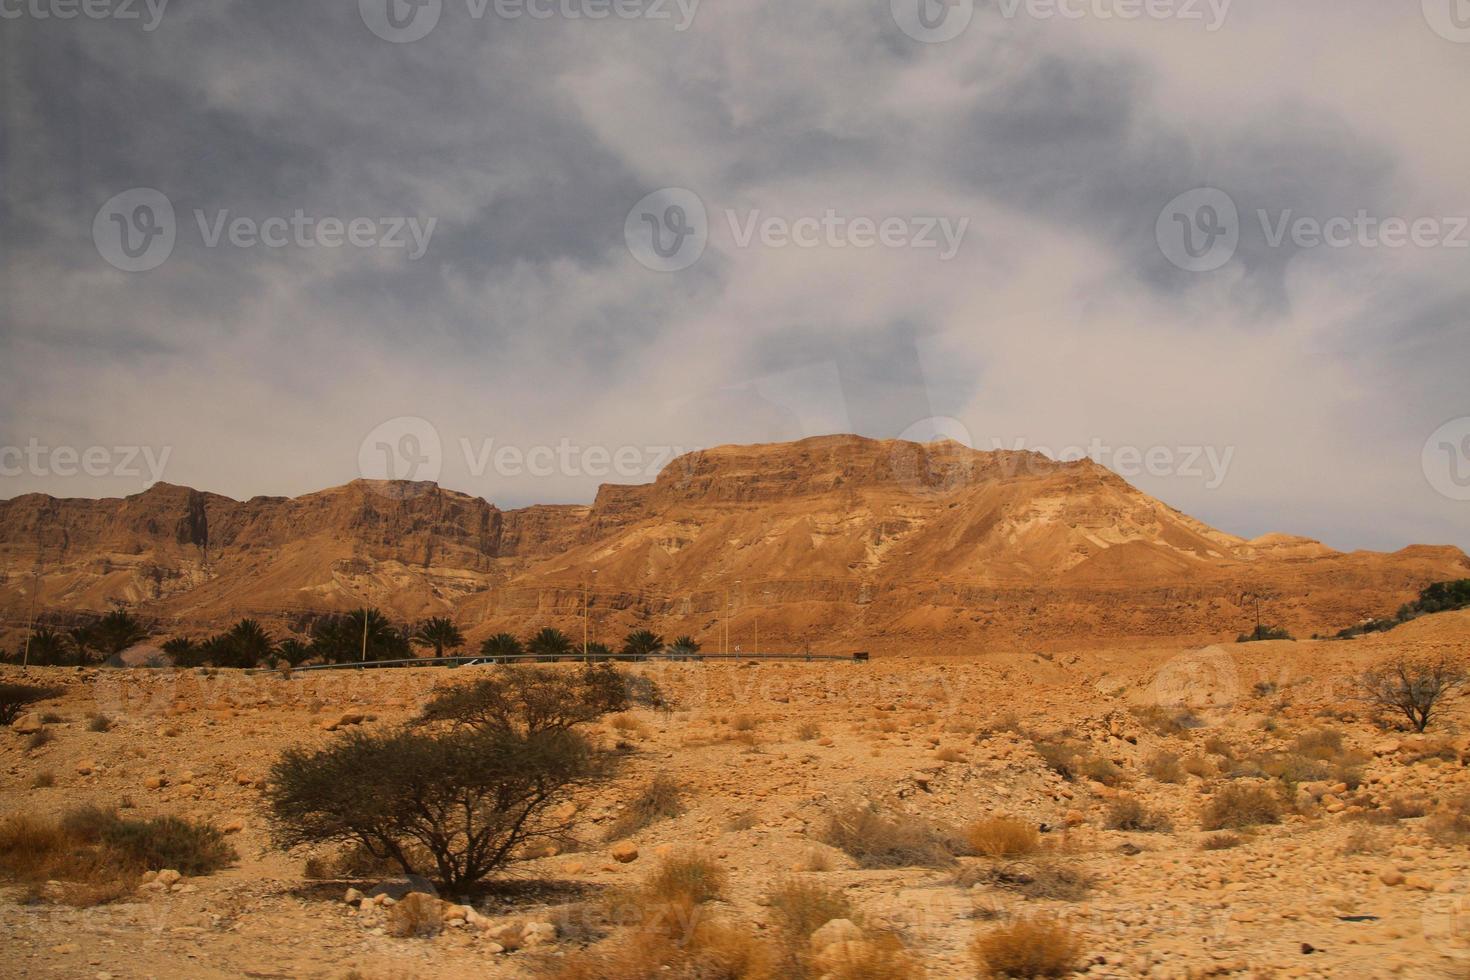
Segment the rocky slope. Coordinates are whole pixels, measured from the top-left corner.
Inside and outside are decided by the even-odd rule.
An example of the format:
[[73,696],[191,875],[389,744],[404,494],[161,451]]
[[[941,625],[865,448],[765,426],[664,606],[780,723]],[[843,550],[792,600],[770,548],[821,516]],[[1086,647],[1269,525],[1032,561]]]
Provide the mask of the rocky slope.
[[26,618],[39,573],[42,610],[71,614],[125,605],[173,629],[206,630],[250,614],[283,624],[295,613],[348,608],[369,600],[403,618],[452,614],[472,637],[550,624],[580,633],[584,587],[592,632],[612,640],[634,625],[699,636],[714,647],[728,608],[732,646],[960,650],[996,644],[1045,645],[1123,637],[1222,637],[1252,626],[1258,596],[1266,618],[1302,634],[1336,629],[1393,609],[1430,581],[1470,575],[1470,560],[1456,548],[1416,547],[1393,554],[1341,554],[1306,539],[1277,534],[1249,541],[1217,531],[1157,501],[1091,461],[1062,464],[1028,452],[976,452],[949,442],[925,445],[836,436],[780,445],[719,448],[678,458],[649,486],[604,486],[591,507],[540,507],[503,511],[484,500],[425,484],[355,483],[301,497],[240,500],[164,484],[124,500],[62,500],[35,494],[0,502],[0,607],[11,629]]

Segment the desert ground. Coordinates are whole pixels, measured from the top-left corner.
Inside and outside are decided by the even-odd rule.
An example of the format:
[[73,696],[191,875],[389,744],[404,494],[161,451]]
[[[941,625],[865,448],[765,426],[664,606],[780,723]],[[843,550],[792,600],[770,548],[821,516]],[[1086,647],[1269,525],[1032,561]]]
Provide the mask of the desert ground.
[[[1345,641],[1267,642],[1186,648],[1116,646],[1065,653],[987,652],[965,657],[888,656],[866,663],[680,663],[627,666],[659,683],[673,706],[606,718],[592,727],[623,750],[617,778],[576,802],[577,843],[515,864],[467,909],[449,904],[436,935],[396,938],[391,920],[404,885],[332,875],[330,849],[281,851],[269,838],[261,787],[282,749],[326,744],[351,727],[393,726],[413,716],[434,688],[504,668],[274,673],[51,668],[28,671],[23,680],[65,688],[0,734],[0,817],[59,814],[82,803],[207,820],[226,832],[239,860],[211,876],[151,879],[115,902],[75,908],[13,883],[0,887],[1,975],[21,977],[549,977],[591,957],[615,977],[614,954],[642,942],[638,928],[609,912],[668,858],[699,852],[729,874],[721,895],[701,908],[750,942],[787,942],[769,896],[792,881],[816,882],[843,897],[849,922],[820,931],[813,944],[878,937],[901,944],[888,974],[975,977],[972,942],[1016,917],[1043,915],[1063,922],[1081,942],[1077,973],[1097,977],[1450,977],[1470,974],[1470,856],[1460,795],[1470,793],[1470,698],[1458,693],[1422,737],[1382,725],[1356,696],[1353,679],[1363,667],[1402,655],[1463,655],[1470,638],[1470,611],[1424,617],[1389,633]],[[986,818],[1012,817],[1040,830],[1038,851],[999,859],[969,853],[874,868],[826,842],[833,815],[872,805],[894,823],[965,829]],[[1276,821],[1209,833],[1201,814],[1226,785],[1265,785],[1285,801]],[[678,785],[679,811],[617,840],[607,830],[656,776]],[[1117,830],[1119,801],[1137,801],[1149,830]],[[1079,754],[1067,775],[1042,756],[1064,744]],[[812,975],[852,976],[816,957]],[[1273,758],[1298,767],[1272,776]]]

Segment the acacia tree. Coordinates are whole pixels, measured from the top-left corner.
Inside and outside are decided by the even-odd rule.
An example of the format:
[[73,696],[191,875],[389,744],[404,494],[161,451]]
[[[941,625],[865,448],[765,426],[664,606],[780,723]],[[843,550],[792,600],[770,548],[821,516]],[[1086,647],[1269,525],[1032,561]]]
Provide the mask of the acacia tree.
[[432,875],[450,893],[462,893],[537,840],[563,838],[571,828],[558,805],[577,788],[611,775],[613,755],[589,742],[576,727],[642,699],[657,699],[657,689],[603,665],[577,672],[515,668],[475,683],[440,690],[413,724],[390,734],[354,731],[324,751],[290,750],[273,766],[266,794],[274,838],[284,846],[333,842],[360,844],[375,856],[396,862],[406,873]]
[[1467,674],[1462,666],[1445,656],[1434,660],[1413,661],[1406,658],[1366,671],[1361,677],[1359,683],[1366,700],[1381,709],[1404,715],[1416,732],[1424,733],[1437,706],[1448,694],[1467,683]]
[[283,846],[335,842],[360,844],[379,859],[392,859],[405,873],[433,877],[451,894],[463,893],[533,841],[564,836],[571,829],[567,818],[553,816],[554,807],[575,787],[608,773],[606,757],[577,732],[549,731],[527,736],[478,730],[439,732],[404,730],[392,733],[353,732],[329,748],[316,752],[291,749],[273,766],[266,795],[274,837]]
[[445,651],[457,649],[465,644],[465,639],[462,633],[450,618],[434,617],[424,621],[415,628],[410,638],[412,643],[433,649],[436,658],[444,657]]

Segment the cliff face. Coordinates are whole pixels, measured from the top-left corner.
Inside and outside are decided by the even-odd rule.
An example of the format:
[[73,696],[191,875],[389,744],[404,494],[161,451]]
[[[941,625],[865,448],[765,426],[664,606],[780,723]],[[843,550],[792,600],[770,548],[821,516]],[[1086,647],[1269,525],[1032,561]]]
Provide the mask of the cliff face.
[[431,485],[360,482],[300,497],[242,500],[163,484],[124,500],[59,500],[35,494],[0,502],[0,605],[10,626],[26,615],[38,570],[43,610],[98,611],[122,603],[180,629],[215,629],[244,614],[285,622],[294,613],[376,603],[399,617],[455,615],[472,635],[551,624],[580,632],[583,589],[599,632],[610,640],[636,624],[672,633],[711,633],[728,606],[737,629],[753,637],[757,619],[766,646],[814,643],[841,648],[970,649],[990,644],[1137,637],[1219,637],[1250,627],[1259,595],[1271,620],[1302,633],[1332,630],[1393,609],[1431,580],[1470,576],[1470,561],[1456,548],[1419,547],[1393,554],[1340,554],[1309,540],[1280,534],[1248,541],[1217,531],[1143,494],[1109,471],[1088,461],[1063,465],[1030,453],[981,453],[950,443],[927,445],[831,436],[783,445],[719,448],[675,459],[650,486],[604,486],[591,507],[545,506],[503,512],[486,501]]

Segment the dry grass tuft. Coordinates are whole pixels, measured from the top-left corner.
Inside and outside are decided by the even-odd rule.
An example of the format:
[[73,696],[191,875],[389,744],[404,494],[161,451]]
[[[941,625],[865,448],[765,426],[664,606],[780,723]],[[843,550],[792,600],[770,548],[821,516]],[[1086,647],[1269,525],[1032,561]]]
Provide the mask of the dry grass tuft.
[[811,741],[821,737],[822,732],[820,728],[815,722],[809,721],[804,721],[796,728],[796,737],[802,741]]
[[1211,835],[1205,838],[1199,847],[1203,850],[1210,851],[1232,849],[1241,845],[1244,839],[1238,835],[1226,832]]
[[1161,811],[1149,809],[1136,799],[1117,799],[1110,807],[1104,819],[1104,825],[1107,829],[1129,832],[1168,832],[1173,830],[1172,820]]
[[1046,978],[1065,977],[1080,969],[1083,947],[1081,939],[1066,925],[1053,919],[1036,917],[1019,919],[989,930],[977,936],[972,945],[972,954],[981,977]]
[[835,919],[857,920],[851,903],[843,893],[815,882],[790,878],[780,881],[768,897],[768,904],[781,928],[788,934],[805,942],[815,930]]
[[112,720],[105,715],[100,714],[96,714],[89,717],[87,724],[87,730],[96,733],[104,733],[110,731],[113,726]]
[[683,787],[671,777],[662,774],[657,776],[628,804],[606,832],[605,839],[609,841],[624,838],[661,820],[677,817],[684,812],[682,800]]
[[711,858],[699,852],[691,852],[687,854],[672,856],[663,860],[644,885],[644,896],[651,904],[689,901],[696,905],[721,898],[725,889],[728,875],[725,870]]
[[955,874],[952,882],[960,887],[969,888],[979,884],[1015,893],[1032,900],[1081,901],[1087,897],[1095,883],[1093,878],[1083,872],[1048,859],[1042,860],[1008,862],[995,865],[969,865]]
[[1179,756],[1171,752],[1159,751],[1150,756],[1145,764],[1145,769],[1152,778],[1162,783],[1175,784],[1184,782],[1186,773]]
[[929,867],[944,867],[954,864],[954,842],[944,830],[925,820],[908,815],[887,815],[872,807],[854,806],[832,815],[822,837],[824,842],[849,854],[864,868]]
[[1283,810],[1283,805],[1278,795],[1264,786],[1237,782],[1230,782],[1220,789],[1206,802],[1201,812],[1201,825],[1204,830],[1238,829],[1255,825],[1279,823]]
[[1007,818],[991,818],[976,822],[967,829],[966,836],[971,849],[976,854],[991,858],[1001,858],[1016,857],[1034,853],[1041,848],[1040,832],[1034,826],[1018,820]]

